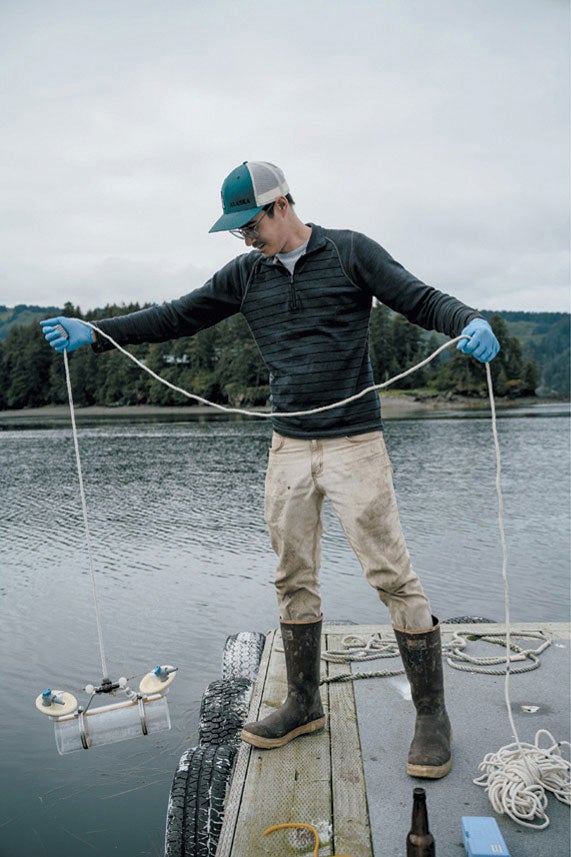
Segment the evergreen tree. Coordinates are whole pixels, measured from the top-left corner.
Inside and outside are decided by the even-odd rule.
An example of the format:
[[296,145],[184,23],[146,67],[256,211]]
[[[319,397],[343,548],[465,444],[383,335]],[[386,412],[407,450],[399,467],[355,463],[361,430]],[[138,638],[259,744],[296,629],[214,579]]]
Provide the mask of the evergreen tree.
[[[500,352],[490,365],[494,393],[499,396],[507,396],[530,395],[529,386],[538,375],[538,370],[533,361],[527,361],[524,373],[524,363],[520,344],[517,338],[509,335],[509,330],[505,320],[496,312],[490,317],[489,321],[501,346]],[[440,370],[435,380],[435,384],[438,389],[471,396],[487,394],[487,381],[485,367],[475,359],[457,351]]]
[[7,408],[37,407],[47,403],[49,391],[49,377],[52,358],[49,349],[46,353],[45,341],[38,325],[16,326],[11,329],[7,338],[5,348],[8,358],[4,363],[8,378],[5,396]]
[[6,394],[7,392],[9,375],[7,363],[8,359],[4,343],[0,342],[0,409],[5,409],[7,406],[7,401]]
[[257,346],[244,320],[237,315],[225,321],[220,346],[220,354],[216,368],[216,378],[224,398],[234,406],[240,406],[248,404],[264,404],[269,394],[268,373]]
[[392,377],[392,369],[396,364],[391,333],[391,315],[387,307],[376,302],[371,311],[370,328],[370,353],[375,383],[382,383]]
[[541,377],[540,371],[538,365],[532,360],[527,360],[524,365],[522,374],[523,386],[521,392],[522,395],[529,396],[535,395],[540,383]]
[[[391,368],[391,378],[420,362],[425,356],[424,338],[425,334],[419,326],[413,324],[400,314],[395,314],[392,321],[391,330],[392,353],[394,362]],[[425,370],[419,370],[399,381],[397,386],[401,389],[410,389],[421,386],[426,382],[426,374]]]

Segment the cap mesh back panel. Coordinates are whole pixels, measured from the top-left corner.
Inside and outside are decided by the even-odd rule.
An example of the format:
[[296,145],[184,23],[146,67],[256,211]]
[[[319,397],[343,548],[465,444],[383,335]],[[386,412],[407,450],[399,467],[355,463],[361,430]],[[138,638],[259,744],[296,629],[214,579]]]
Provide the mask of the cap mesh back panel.
[[[248,165],[254,188],[257,204],[266,204],[281,194],[288,192],[287,184],[283,173],[281,169],[272,164],[264,162],[249,162]],[[268,194],[270,195],[268,199],[263,199]]]

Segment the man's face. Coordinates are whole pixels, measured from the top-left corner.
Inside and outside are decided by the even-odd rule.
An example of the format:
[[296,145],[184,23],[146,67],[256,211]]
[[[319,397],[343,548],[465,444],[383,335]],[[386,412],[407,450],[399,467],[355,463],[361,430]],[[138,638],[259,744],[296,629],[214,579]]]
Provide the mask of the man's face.
[[270,210],[264,210],[252,221],[244,227],[241,231],[247,247],[253,247],[261,252],[266,256],[272,255],[277,251],[267,249],[273,245],[271,225],[269,229],[266,222],[269,220],[271,224],[273,217],[268,217]]
[[278,215],[283,212],[283,203],[281,209],[277,208],[281,200],[277,200],[261,212],[241,229],[231,230],[233,234],[245,241],[247,247],[253,247],[261,252],[264,256],[269,257],[281,251],[286,241],[287,228],[283,216]]

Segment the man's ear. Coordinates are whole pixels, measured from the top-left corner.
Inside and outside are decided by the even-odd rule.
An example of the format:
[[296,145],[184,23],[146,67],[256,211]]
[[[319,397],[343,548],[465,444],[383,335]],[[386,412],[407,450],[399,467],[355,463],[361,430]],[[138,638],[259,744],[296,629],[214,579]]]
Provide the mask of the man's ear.
[[275,201],[275,205],[282,214],[287,210],[289,204],[285,196],[279,196]]

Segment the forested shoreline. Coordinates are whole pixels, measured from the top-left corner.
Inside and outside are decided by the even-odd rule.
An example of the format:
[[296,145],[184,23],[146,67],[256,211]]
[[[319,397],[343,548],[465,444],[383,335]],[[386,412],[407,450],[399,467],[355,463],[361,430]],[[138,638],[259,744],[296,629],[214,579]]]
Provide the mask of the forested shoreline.
[[[171,383],[214,402],[236,406],[266,405],[269,397],[268,374],[244,319],[238,314],[192,337],[157,344],[130,346],[129,350],[148,367]],[[0,408],[5,410],[38,407],[67,402],[63,359],[46,344],[37,320],[11,326],[4,341],[0,341]],[[69,362],[75,402],[77,406],[176,405],[188,404],[187,398],[171,390],[144,372],[116,349],[98,356],[88,347],[70,354]],[[371,356],[376,383],[381,383],[423,360],[448,339],[444,335],[426,332],[380,304],[372,309],[370,333]],[[534,396],[545,379],[545,368],[533,356],[533,343],[524,343],[509,331],[518,319],[510,323],[499,313],[486,313],[503,349],[491,365],[495,394],[500,397]],[[398,383],[398,389],[475,397],[486,396],[486,379],[484,366],[450,347],[429,364]],[[141,309],[138,304],[106,307],[83,314],[79,308],[66,303],[60,313],[92,321]],[[565,344],[568,326],[564,313],[560,318],[550,319],[545,332],[546,347],[555,348],[554,360],[559,359],[559,340]],[[39,319],[52,314],[37,307],[24,307]],[[560,371],[564,385],[568,372],[568,345],[566,361]],[[549,384],[548,394],[564,392]]]

